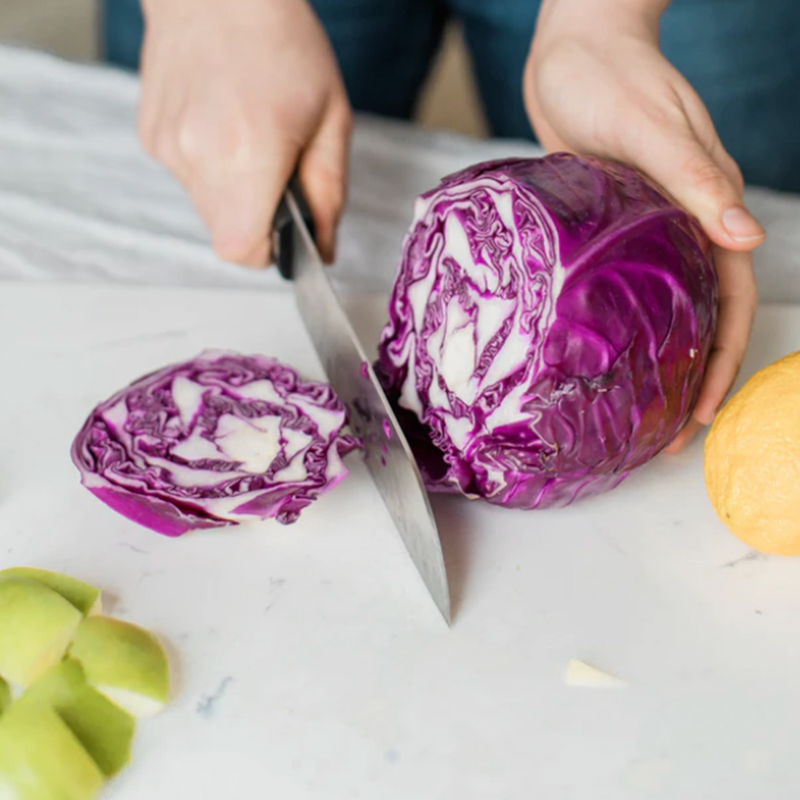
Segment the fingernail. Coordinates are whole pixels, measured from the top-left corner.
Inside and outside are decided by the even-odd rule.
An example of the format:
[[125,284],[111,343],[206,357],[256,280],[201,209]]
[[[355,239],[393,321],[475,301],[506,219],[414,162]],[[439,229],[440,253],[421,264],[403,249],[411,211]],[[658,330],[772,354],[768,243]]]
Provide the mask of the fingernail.
[[746,209],[739,207],[734,207],[725,211],[722,216],[722,222],[727,232],[735,241],[740,242],[751,241],[765,237],[765,231]]
[[694,414],[694,418],[702,427],[709,427],[713,422],[716,416],[717,410],[713,408],[713,410],[701,412],[697,412]]

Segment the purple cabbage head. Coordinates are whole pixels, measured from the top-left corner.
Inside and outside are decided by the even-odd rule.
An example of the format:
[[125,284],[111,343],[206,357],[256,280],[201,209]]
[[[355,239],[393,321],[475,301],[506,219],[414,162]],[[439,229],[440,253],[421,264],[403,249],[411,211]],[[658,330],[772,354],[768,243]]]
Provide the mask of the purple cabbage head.
[[253,519],[275,518],[283,524],[294,522],[305,507],[342,481],[349,473],[341,458],[360,444],[342,432],[346,422],[345,408],[329,385],[302,380],[290,367],[263,356],[247,356],[224,351],[205,351],[194,359],[164,368],[142,377],[94,409],[73,442],[72,457],[81,474],[82,483],[101,500],[122,515],[161,534],[175,537],[194,529],[229,525]]
[[459,493],[514,508],[558,507],[609,490],[667,446],[688,421],[699,394],[716,327],[718,286],[709,243],[696,221],[639,173],[616,163],[559,153],[545,157],[481,163],[452,175],[418,199],[391,296],[388,322],[381,337],[377,370],[411,442],[429,489]]

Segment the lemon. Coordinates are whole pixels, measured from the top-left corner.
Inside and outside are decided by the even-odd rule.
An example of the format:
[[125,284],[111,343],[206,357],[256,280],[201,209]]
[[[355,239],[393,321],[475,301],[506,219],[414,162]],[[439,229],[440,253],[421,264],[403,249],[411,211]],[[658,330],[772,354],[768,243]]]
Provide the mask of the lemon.
[[755,373],[718,413],[707,435],[704,452],[704,474],[707,492],[714,510],[731,533],[757,551],[782,555],[800,555],[800,350],[767,366]]

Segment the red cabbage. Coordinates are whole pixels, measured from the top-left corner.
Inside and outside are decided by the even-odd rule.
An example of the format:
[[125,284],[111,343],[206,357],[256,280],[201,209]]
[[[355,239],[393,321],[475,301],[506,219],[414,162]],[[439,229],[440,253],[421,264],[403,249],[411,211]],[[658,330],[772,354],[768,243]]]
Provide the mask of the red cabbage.
[[349,473],[341,458],[360,445],[356,439],[343,433],[347,412],[330,385],[302,380],[293,369],[271,358],[208,350],[194,359],[147,374],[93,409],[73,443],[72,459],[80,471],[83,485],[114,510],[142,525],[166,536],[177,536],[194,529],[229,525],[252,519],[274,518],[284,525],[295,521],[302,510],[324,492],[339,484]]
[[709,243],[697,222],[640,173],[619,164],[560,153],[537,159],[512,159],[479,164],[452,175],[418,199],[391,296],[388,322],[381,337],[376,369],[407,431],[429,489],[459,493],[515,508],[557,507],[609,490],[667,446],[687,422],[699,394],[716,327],[718,286]]

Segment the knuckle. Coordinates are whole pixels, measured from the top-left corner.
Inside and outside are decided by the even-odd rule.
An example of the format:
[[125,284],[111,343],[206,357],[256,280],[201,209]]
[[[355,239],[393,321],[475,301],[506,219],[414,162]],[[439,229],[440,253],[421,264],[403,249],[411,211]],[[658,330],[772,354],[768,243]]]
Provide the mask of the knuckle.
[[657,104],[649,106],[645,112],[648,121],[651,127],[660,130],[669,130],[674,128],[683,129],[686,125],[685,115],[675,104],[669,103],[667,104]]
[[719,139],[715,136],[709,151],[711,155],[720,165],[722,171],[736,190],[739,195],[743,194],[744,186],[744,178],[740,167],[733,157],[727,152]]
[[743,193],[745,184],[742,172],[739,166],[731,158],[730,174],[731,180],[735,187],[739,195]]
[[153,157],[168,167],[174,167],[178,162],[174,141],[168,131],[159,128],[152,136],[151,148]]
[[180,120],[177,126],[176,135],[177,143],[180,150],[188,162],[193,162],[206,155],[208,149],[207,138],[202,122],[191,117],[187,116]]
[[170,130],[166,128],[163,124],[159,125],[157,119],[149,116],[141,116],[137,122],[137,131],[139,139],[144,150],[150,157],[169,167],[173,167],[178,163],[175,143]]
[[731,194],[731,185],[729,180],[716,164],[709,159],[705,154],[699,153],[688,157],[684,163],[684,171],[688,176],[691,183],[695,188],[708,192],[716,196],[725,196]]
[[223,237],[215,236],[213,240],[213,249],[218,256],[225,261],[238,262],[246,256],[247,252],[240,241]]
[[213,248],[218,257],[225,261],[238,264],[246,264],[255,247],[255,243],[252,238],[242,234],[224,230],[212,230],[212,238]]
[[217,120],[210,120],[200,116],[188,116],[180,122],[177,132],[178,146],[186,159],[191,162],[205,161],[209,160],[226,162],[244,158],[251,152],[256,139],[251,125],[239,115],[228,115]]

